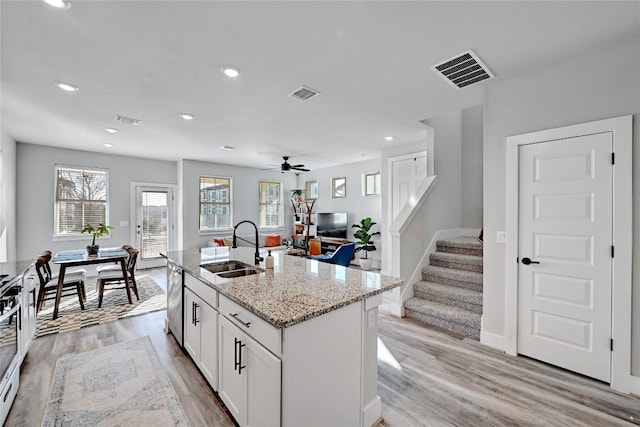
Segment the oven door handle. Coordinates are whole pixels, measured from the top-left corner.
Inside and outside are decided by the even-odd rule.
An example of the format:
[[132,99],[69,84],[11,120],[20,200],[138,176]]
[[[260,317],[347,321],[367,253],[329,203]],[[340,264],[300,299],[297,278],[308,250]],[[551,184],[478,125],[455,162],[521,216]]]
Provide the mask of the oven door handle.
[[14,314],[15,314],[20,310],[21,302],[19,296],[16,296],[16,301],[14,305],[10,310],[3,313],[0,317],[0,323],[1,323],[8,319]]

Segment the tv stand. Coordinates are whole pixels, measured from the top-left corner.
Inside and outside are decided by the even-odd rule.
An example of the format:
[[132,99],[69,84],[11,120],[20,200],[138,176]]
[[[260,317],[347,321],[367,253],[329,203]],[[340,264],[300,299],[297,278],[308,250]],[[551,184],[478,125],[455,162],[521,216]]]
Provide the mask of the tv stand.
[[337,248],[343,244],[350,243],[350,240],[331,238],[320,238],[321,246],[321,252],[323,255],[329,252],[334,252]]

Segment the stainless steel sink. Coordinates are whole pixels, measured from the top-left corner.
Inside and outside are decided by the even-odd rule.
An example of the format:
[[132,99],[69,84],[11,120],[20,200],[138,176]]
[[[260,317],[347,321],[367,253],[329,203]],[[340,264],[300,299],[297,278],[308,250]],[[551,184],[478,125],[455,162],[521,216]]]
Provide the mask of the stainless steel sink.
[[263,272],[253,268],[248,268],[244,269],[236,270],[225,272],[217,273],[218,276],[225,278],[233,278],[251,275],[257,274],[261,272]]
[[233,278],[257,274],[264,272],[264,270],[258,267],[240,261],[232,260],[219,262],[203,264],[199,266],[205,269],[212,273],[224,278]]
[[215,263],[201,264],[200,266],[205,269],[213,273],[227,272],[230,271],[243,269],[248,268],[254,268],[250,265],[239,261],[231,260],[230,261],[216,262]]

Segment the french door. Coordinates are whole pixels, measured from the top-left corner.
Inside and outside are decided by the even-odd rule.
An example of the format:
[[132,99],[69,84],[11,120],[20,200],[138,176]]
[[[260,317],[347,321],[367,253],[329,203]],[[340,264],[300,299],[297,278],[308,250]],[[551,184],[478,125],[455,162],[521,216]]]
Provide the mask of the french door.
[[175,229],[173,218],[173,205],[174,193],[173,186],[144,184],[133,184],[132,192],[135,199],[132,228],[134,235],[134,246],[139,250],[138,261],[138,268],[150,268],[164,265],[164,258],[159,255],[173,249]]

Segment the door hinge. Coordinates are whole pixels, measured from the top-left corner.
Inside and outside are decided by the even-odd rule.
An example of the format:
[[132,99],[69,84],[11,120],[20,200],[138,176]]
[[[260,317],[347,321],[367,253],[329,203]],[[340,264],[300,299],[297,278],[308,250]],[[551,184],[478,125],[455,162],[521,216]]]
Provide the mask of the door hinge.
[[610,342],[610,351],[613,351],[613,340],[611,337]]
[[519,264],[519,257],[516,258],[516,263]]
[[612,244],[611,249],[611,258],[614,258],[614,247]]
[[611,164],[614,165],[615,163],[615,154],[613,151],[611,154]]

